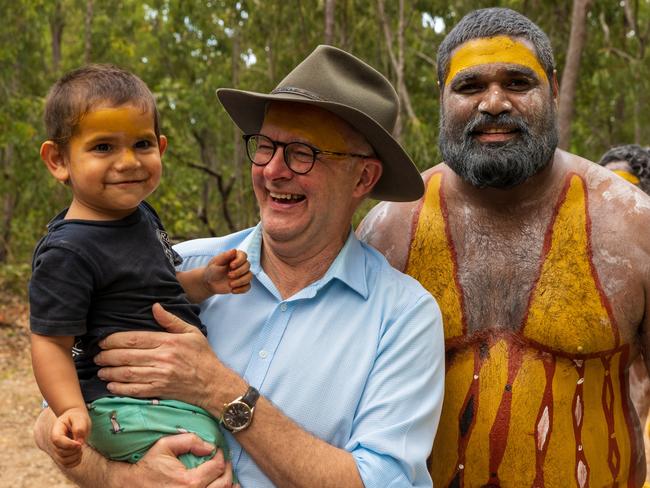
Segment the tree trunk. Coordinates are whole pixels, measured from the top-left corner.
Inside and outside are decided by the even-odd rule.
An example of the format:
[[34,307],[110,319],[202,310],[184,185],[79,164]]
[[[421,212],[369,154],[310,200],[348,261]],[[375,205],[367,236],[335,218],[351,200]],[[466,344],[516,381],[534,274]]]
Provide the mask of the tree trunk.
[[[248,209],[246,203],[246,183],[243,174],[243,166],[244,157],[242,140],[240,131],[238,127],[232,124],[233,132],[233,149],[232,162],[234,166],[234,175],[237,187],[235,196],[236,212],[236,224],[238,228],[246,227],[248,222]],[[235,87],[239,86],[240,65],[241,53],[241,32],[239,28],[235,28],[233,35],[232,54],[231,86]]]
[[394,137],[401,142],[403,130],[403,122],[402,111],[405,111],[411,123],[420,124],[411,103],[407,87],[405,81],[405,51],[404,47],[405,29],[404,0],[399,0],[398,30],[397,28],[397,54],[392,47],[395,40],[389,24],[389,20],[386,14],[383,0],[377,0],[377,9],[381,26],[383,31],[391,64],[395,73],[397,89],[397,93],[401,103],[401,109],[398,115],[394,131]]
[[[624,8],[625,20],[625,31],[633,35],[626,35],[626,41],[623,49],[616,48],[612,44],[609,26],[603,13],[598,16],[604,35],[606,49],[611,53],[625,60],[629,69],[631,86],[641,87],[644,83],[644,75],[643,71],[647,41],[649,30],[641,31],[637,17],[638,3],[633,6],[629,0],[623,0],[620,5]],[[647,138],[644,133],[646,125],[642,123],[643,107],[646,107],[646,90],[636,90],[631,113],[634,131],[633,142],[643,146]],[[621,91],[616,107],[615,120],[621,122],[630,117],[629,111],[625,111],[625,94]],[[636,39],[636,51],[629,48],[632,39]]]
[[86,4],[85,25],[85,32],[84,55],[84,59],[86,64],[91,63],[92,51],[92,25],[94,13],[94,9],[93,0],[87,0]]
[[7,190],[3,197],[2,205],[3,209],[3,214],[0,223],[0,264],[6,264],[10,255],[11,229],[12,222],[18,198],[16,193],[15,186],[12,182],[13,179],[11,170],[13,161],[13,146],[10,142],[3,150],[0,150],[0,163],[2,170],[2,176],[5,181],[3,185]]
[[[235,177],[230,177],[226,182],[223,174],[219,170],[216,158],[216,153],[214,140],[208,130],[192,131],[195,139],[199,145],[202,165],[190,163],[187,165],[200,170],[216,180],[216,186],[220,195],[222,216],[227,226],[229,232],[234,232],[236,227],[229,209],[229,200],[235,181]],[[204,223],[212,235],[216,235],[215,228],[210,221],[210,213],[208,209],[209,201],[209,190],[204,187],[203,200],[203,207],[199,209],[199,217]]]
[[568,149],[570,144],[571,134],[571,125],[574,113],[576,91],[581,58],[586,37],[586,20],[591,0],[574,0],[569,43],[567,51],[566,62],[560,88],[558,117],[559,139],[559,147],[563,149]]
[[325,16],[324,21],[325,27],[324,40],[325,44],[334,45],[335,10],[336,0],[325,0],[324,12]]
[[51,43],[52,55],[52,71],[56,73],[59,68],[61,57],[61,45],[63,30],[65,23],[60,0],[55,2],[54,11],[50,20]]

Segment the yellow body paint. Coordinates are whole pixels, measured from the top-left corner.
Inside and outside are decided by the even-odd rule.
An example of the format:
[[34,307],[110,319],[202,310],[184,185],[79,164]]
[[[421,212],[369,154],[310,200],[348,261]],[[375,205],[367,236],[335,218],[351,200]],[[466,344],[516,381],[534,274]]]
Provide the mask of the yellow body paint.
[[[440,191],[441,187],[442,175],[438,173],[431,176],[428,186],[431,190],[426,193],[422,211],[411,247],[409,258],[405,272],[419,281],[437,299],[442,312],[446,338],[459,337],[464,334],[464,322],[460,291],[455,279],[457,273],[453,248],[449,246],[448,230],[445,217],[446,210],[442,205]],[[437,257],[435,266],[430,265],[432,256]]]
[[539,276],[528,300],[528,311],[520,328],[478,330],[470,333],[464,324],[463,291],[458,281],[456,255],[450,233],[441,172],[430,177],[421,211],[416,222],[406,270],[419,280],[439,301],[442,310],[447,355],[445,393],[442,413],[429,464],[434,486],[543,486],[547,488],[610,486],[627,486],[635,481],[636,458],[641,446],[636,445],[628,403],[626,366],[630,346],[621,343],[608,300],[603,293],[591,260],[590,225],[585,184],[577,174],[569,177],[547,232],[540,261]]
[[452,54],[445,86],[460,72],[471,67],[488,64],[499,63],[515,64],[525,66],[533,70],[539,76],[540,80],[548,80],[547,76],[534,52],[523,43],[507,36],[494,36],[496,37],[474,39],[466,42],[457,48]]
[[613,170],[613,172],[627,181],[633,184],[638,186],[640,183],[640,181],[638,177],[630,172],[623,170]]
[[[613,348],[618,345],[618,336],[616,328],[612,326],[604,301],[597,288],[590,259],[587,229],[587,213],[583,210],[586,205],[584,189],[578,177],[574,176],[567,192],[565,201],[558,212],[550,239],[545,245],[547,252],[540,276],[532,296],[528,317],[524,326],[524,332],[527,337],[556,350],[562,350],[570,354],[587,354]],[[572,324],[572,328],[548,328],[548,316],[560,323]]]
[[322,150],[345,153],[351,150],[349,141],[346,140],[341,130],[342,120],[331,112],[304,104],[300,105],[300,110],[296,110],[296,104],[275,102],[271,104],[264,120],[264,124],[269,124],[295,135],[297,142],[306,142]]

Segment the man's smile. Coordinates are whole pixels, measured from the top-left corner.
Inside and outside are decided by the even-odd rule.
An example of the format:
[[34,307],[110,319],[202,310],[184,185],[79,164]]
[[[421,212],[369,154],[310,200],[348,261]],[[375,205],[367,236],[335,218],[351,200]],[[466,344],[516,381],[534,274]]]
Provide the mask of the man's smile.
[[520,132],[520,128],[513,126],[480,126],[470,130],[470,136],[474,137],[480,141],[488,143],[493,142],[504,142],[513,138]]
[[301,201],[305,199],[304,195],[288,193],[282,193],[269,191],[269,194],[273,200],[273,201],[281,203],[296,203]]

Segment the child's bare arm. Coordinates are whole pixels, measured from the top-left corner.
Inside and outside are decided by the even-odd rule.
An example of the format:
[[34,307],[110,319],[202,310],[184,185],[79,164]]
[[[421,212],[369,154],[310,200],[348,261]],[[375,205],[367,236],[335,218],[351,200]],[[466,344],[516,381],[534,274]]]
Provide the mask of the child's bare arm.
[[81,458],[81,447],[87,438],[91,424],[81,392],[71,353],[74,337],[54,337],[32,334],[31,338],[33,370],[41,392],[49,405],[58,417],[51,430],[50,435],[55,451],[56,461],[65,466],[71,467],[77,465]]
[[198,303],[215,294],[244,293],[250,289],[250,283],[252,279],[252,275],[246,253],[235,248],[215,256],[206,266],[183,272],[178,272],[177,277],[191,302]]

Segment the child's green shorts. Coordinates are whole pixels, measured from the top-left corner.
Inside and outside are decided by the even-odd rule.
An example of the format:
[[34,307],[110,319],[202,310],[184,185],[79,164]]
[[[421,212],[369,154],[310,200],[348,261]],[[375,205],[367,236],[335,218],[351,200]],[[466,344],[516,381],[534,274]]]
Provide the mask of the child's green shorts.
[[[137,463],[155,442],[164,436],[190,432],[197,435],[207,442],[223,450],[226,460],[230,459],[230,454],[217,420],[206,411],[196,406],[174,400],[147,400],[125,397],[106,397],[97,400],[90,404],[88,409],[92,424],[91,432],[88,443],[109,459]],[[188,468],[193,468],[210,459],[214,453],[202,457],[187,453],[179,456],[179,460]]]

